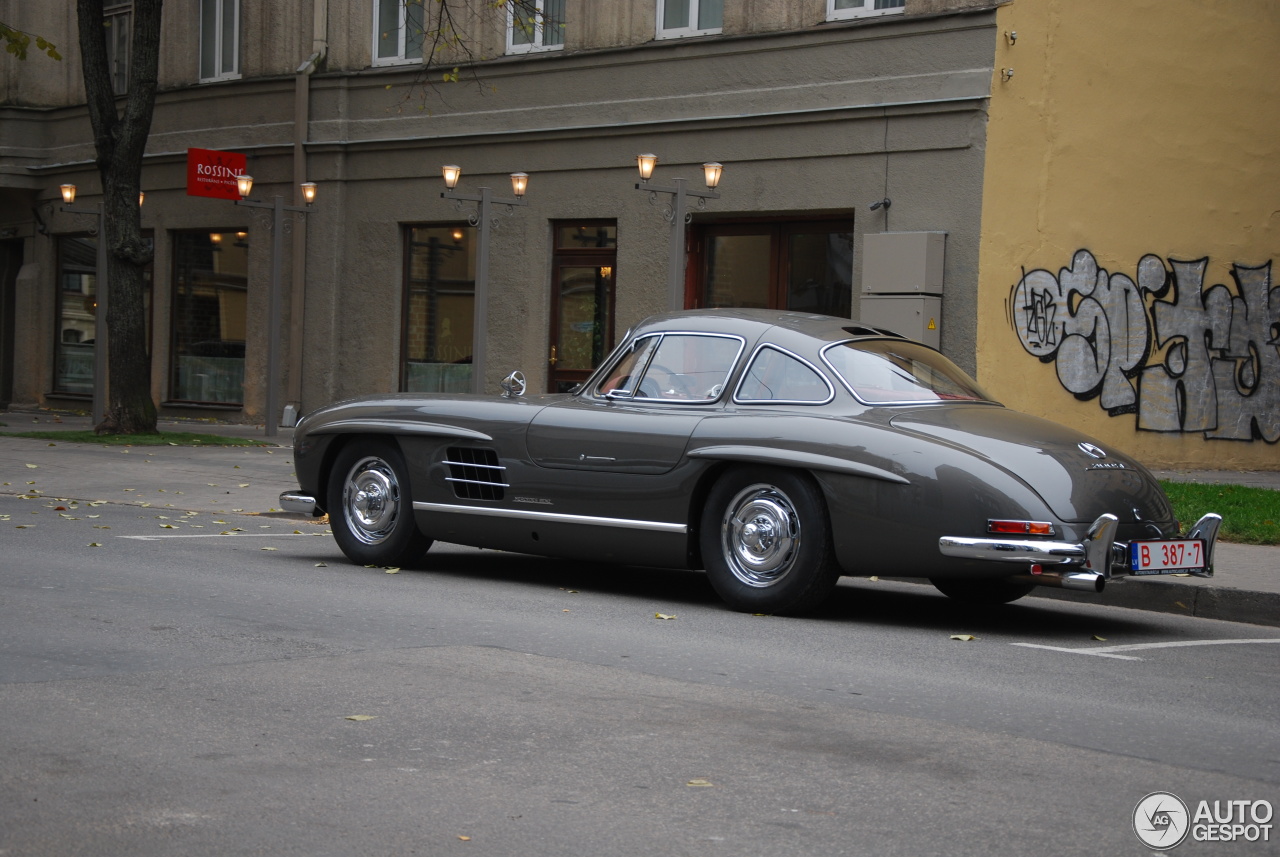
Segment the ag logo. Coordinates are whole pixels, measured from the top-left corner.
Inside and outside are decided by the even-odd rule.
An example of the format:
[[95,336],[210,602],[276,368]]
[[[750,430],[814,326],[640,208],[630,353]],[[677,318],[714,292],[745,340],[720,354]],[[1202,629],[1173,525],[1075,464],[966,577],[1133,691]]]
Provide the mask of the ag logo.
[[1143,798],[1136,806],[1133,815],[1133,827],[1136,835],[1147,847],[1161,851],[1171,849],[1182,843],[1188,834],[1190,819],[1186,804],[1175,795],[1165,792],[1154,792]]

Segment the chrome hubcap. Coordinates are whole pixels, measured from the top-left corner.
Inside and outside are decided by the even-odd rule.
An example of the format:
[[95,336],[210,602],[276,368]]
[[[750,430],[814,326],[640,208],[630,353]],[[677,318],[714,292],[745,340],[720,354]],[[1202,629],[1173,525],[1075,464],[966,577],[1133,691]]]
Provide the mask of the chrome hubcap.
[[362,543],[371,545],[380,543],[391,535],[397,519],[400,503],[399,487],[394,472],[386,462],[376,457],[369,457],[357,462],[348,475],[343,488],[343,511],[351,533]]
[[730,570],[738,580],[749,586],[760,588],[774,585],[784,578],[794,565],[800,543],[800,524],[794,506],[786,495],[772,485],[758,484],[748,487],[735,496],[727,508],[721,531],[723,552]]

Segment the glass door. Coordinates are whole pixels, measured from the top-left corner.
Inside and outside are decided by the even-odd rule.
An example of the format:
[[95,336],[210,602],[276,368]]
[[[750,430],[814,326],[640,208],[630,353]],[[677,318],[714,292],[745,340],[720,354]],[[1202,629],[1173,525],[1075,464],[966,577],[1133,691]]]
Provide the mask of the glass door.
[[567,392],[586,379],[613,347],[613,322],[616,269],[616,224],[612,221],[556,223],[553,231],[554,239],[552,282],[552,306],[548,354],[548,392]]

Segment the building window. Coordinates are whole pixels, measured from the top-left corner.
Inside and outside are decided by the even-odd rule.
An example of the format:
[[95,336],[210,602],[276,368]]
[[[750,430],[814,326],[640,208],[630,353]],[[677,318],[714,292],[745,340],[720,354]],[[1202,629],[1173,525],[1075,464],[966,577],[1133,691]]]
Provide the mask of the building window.
[[853,258],[853,221],[817,221],[710,224],[698,228],[695,234],[694,283],[686,302],[692,307],[744,307],[784,309],[849,317],[851,309]]
[[373,43],[373,65],[389,65],[422,62],[425,27],[425,12],[423,0],[374,0]]
[[474,226],[406,226],[405,301],[403,328],[401,390],[407,392],[470,392],[474,331],[476,239]]
[[566,0],[515,0],[507,4],[507,52],[511,54],[563,49],[565,30],[564,12]]
[[242,405],[247,314],[248,241],[246,232],[175,232],[173,239],[174,256],[170,401],[226,405]]
[[200,81],[212,81],[239,78],[239,0],[200,0]]
[[834,20],[902,13],[905,6],[905,0],[827,0],[827,20]]
[[[58,285],[52,393],[92,396],[97,314],[97,238],[92,236],[63,236],[58,238]],[[149,264],[144,270],[144,309],[147,327],[146,334],[147,348],[150,352],[151,322],[150,316],[152,269]],[[149,235],[143,238],[150,243]]]
[[117,95],[127,94],[130,56],[132,13],[132,2],[124,3],[107,3],[104,8],[104,25],[106,36],[107,56],[113,91]]
[[657,30],[658,38],[674,38],[721,33],[723,25],[723,10],[724,0],[658,0],[657,9]]

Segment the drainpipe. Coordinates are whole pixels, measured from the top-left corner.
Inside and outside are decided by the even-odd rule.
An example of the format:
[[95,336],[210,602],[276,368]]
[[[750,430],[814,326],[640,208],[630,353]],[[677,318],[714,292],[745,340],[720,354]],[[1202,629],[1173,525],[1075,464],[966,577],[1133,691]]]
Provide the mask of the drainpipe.
[[[294,220],[291,270],[290,315],[287,404],[283,423],[292,427],[301,415],[306,268],[307,218],[299,217]],[[309,136],[310,77],[327,54],[328,0],[315,0],[314,5],[312,54],[296,69],[295,84],[293,158],[293,179],[294,205],[304,205],[300,188],[302,182],[308,181],[305,145]]]

